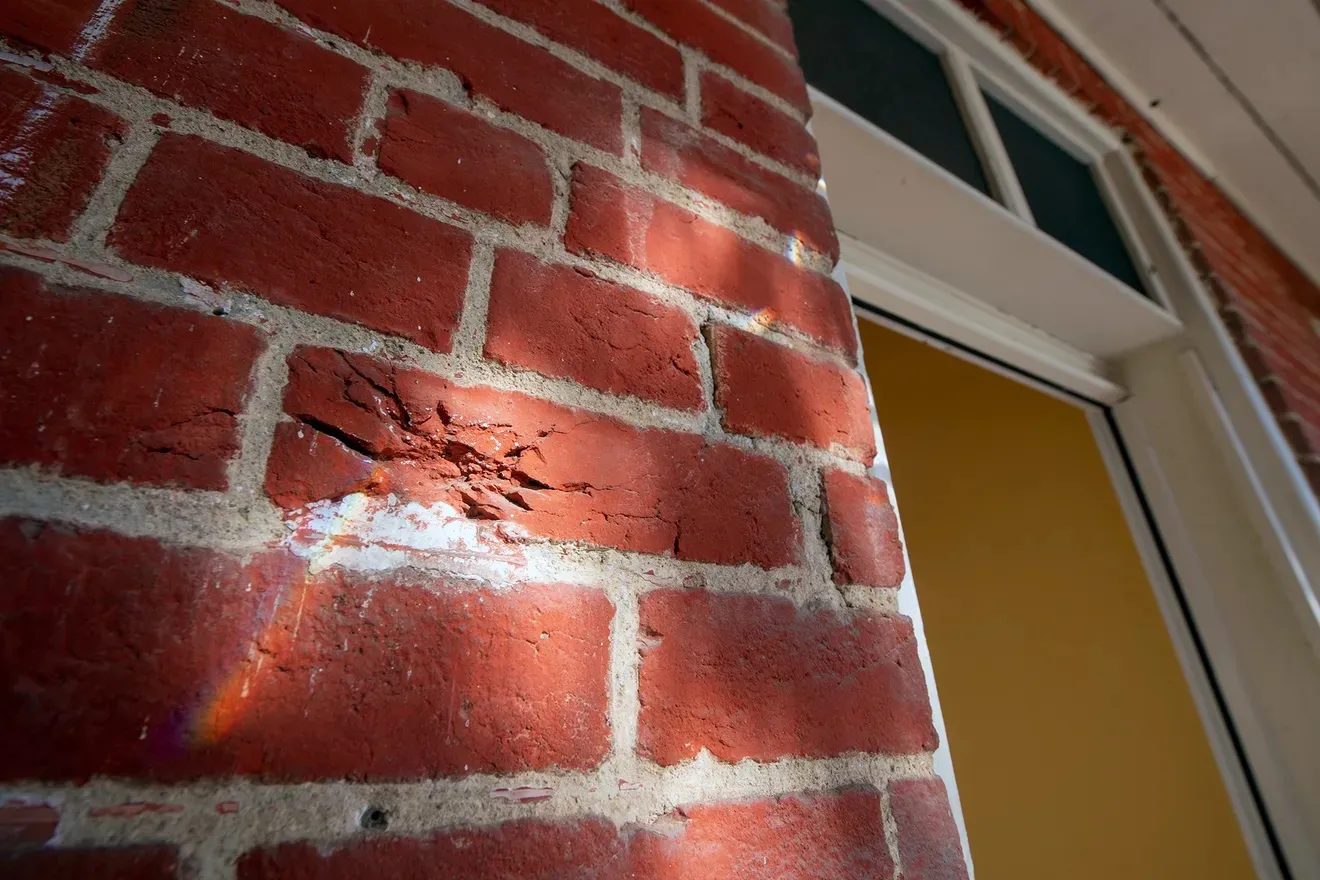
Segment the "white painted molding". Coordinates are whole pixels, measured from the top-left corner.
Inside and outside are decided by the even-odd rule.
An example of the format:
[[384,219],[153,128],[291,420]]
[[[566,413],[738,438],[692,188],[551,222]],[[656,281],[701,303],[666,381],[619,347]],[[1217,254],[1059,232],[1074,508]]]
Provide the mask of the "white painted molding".
[[1108,376],[1103,361],[1066,344],[1005,313],[992,308],[846,234],[840,234],[841,262],[853,297],[950,340],[969,347],[1098,402],[1113,403],[1125,397],[1125,390]]

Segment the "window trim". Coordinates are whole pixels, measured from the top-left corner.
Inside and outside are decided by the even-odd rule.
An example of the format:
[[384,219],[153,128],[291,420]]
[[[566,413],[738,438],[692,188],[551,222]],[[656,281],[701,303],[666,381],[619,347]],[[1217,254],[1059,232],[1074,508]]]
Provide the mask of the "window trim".
[[[1096,119],[1009,48],[994,40],[983,25],[959,8],[949,8],[945,0],[863,0],[879,14],[940,57],[953,95],[991,188],[995,204],[1044,234],[1035,222],[1017,174],[988,109],[983,92],[988,91],[1040,133],[1089,168],[1110,217],[1147,291],[1131,290],[1169,311],[1169,296],[1127,208],[1121,203],[1107,169],[1112,155],[1126,153],[1121,135]],[[1120,284],[1124,284],[1101,267],[1096,266]],[[1082,259],[1087,258],[1058,243]],[[977,190],[958,180],[967,190]]]

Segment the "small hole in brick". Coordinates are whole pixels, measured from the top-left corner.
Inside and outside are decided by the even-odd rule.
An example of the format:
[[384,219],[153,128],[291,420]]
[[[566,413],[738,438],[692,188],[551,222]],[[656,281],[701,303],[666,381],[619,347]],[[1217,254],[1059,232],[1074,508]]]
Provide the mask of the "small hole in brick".
[[223,316],[227,314],[227,309],[223,307],[215,307],[213,310],[213,315],[218,316]]
[[370,830],[383,830],[387,828],[389,823],[388,813],[383,808],[371,806],[365,809],[361,815],[360,820],[360,824],[363,829]]

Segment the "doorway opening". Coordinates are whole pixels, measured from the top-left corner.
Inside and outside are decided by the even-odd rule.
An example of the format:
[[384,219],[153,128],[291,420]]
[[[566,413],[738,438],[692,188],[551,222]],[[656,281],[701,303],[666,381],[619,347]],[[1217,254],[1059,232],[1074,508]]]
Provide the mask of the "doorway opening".
[[1096,414],[1063,394],[1053,394],[875,322],[859,314],[862,343],[928,641],[973,864],[980,880],[1046,878],[1248,878],[1256,876],[1251,857],[1096,434]]

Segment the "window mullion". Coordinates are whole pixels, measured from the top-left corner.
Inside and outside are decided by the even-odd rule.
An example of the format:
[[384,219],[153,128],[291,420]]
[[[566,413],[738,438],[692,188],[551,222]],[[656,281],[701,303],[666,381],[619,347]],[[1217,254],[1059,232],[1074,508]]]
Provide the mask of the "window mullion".
[[947,44],[943,59],[955,97],[963,114],[968,129],[996,195],[1007,208],[1027,221],[1034,223],[1031,210],[1010,159],[991,116],[970,62],[959,48]]

